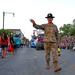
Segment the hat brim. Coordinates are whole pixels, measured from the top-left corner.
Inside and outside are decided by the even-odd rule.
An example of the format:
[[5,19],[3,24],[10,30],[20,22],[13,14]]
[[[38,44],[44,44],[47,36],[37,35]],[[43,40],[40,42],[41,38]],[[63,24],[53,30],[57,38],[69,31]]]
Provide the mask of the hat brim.
[[44,17],[47,18],[56,18],[54,17]]

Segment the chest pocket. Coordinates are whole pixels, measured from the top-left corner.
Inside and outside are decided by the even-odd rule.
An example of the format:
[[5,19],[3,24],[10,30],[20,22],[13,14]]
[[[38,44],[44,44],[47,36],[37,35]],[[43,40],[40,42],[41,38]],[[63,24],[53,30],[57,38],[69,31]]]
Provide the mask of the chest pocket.
[[45,33],[47,34],[50,33],[48,34],[53,33],[54,35],[55,30],[56,30],[54,26],[49,26],[51,25],[45,27]]

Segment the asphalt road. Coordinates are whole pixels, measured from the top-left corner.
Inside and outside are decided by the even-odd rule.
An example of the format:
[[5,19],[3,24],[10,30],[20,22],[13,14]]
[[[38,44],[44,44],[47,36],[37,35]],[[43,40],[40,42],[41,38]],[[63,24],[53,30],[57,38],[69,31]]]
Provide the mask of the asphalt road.
[[19,48],[17,52],[17,54],[13,55],[7,54],[6,58],[2,59],[0,56],[0,75],[75,75],[75,51],[73,52],[68,51],[70,50],[61,50],[61,56],[57,59],[59,59],[59,61],[58,65],[62,67],[62,70],[58,72],[54,72],[53,69],[52,56],[51,59],[50,63],[51,67],[49,70],[46,70],[45,54],[44,50],[37,51],[35,48],[29,48],[23,47],[25,48]]

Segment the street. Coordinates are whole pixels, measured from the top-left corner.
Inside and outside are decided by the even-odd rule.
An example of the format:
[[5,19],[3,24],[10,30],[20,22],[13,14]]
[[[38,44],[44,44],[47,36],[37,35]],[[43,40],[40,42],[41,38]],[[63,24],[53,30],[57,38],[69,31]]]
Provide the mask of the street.
[[17,54],[13,55],[7,54],[6,58],[2,59],[0,55],[0,75],[75,75],[75,50],[74,52],[70,52],[69,50],[62,49],[61,52],[61,56],[57,58],[59,59],[58,65],[62,67],[62,70],[58,72],[54,72],[53,69],[52,56],[51,58],[50,65],[50,69],[47,70],[46,67],[45,57],[45,53],[44,50],[39,50],[41,51],[34,49],[36,48],[30,48],[22,47],[24,48],[19,48],[17,52]]

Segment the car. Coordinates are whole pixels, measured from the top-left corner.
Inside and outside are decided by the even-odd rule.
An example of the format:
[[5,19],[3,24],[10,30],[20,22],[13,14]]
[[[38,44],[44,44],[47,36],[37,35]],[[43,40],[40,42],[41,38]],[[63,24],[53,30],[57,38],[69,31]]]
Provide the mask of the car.
[[38,34],[37,38],[38,39],[34,40],[35,46],[37,50],[44,49],[44,34]]
[[34,40],[32,38],[30,41],[30,47],[35,47]]

